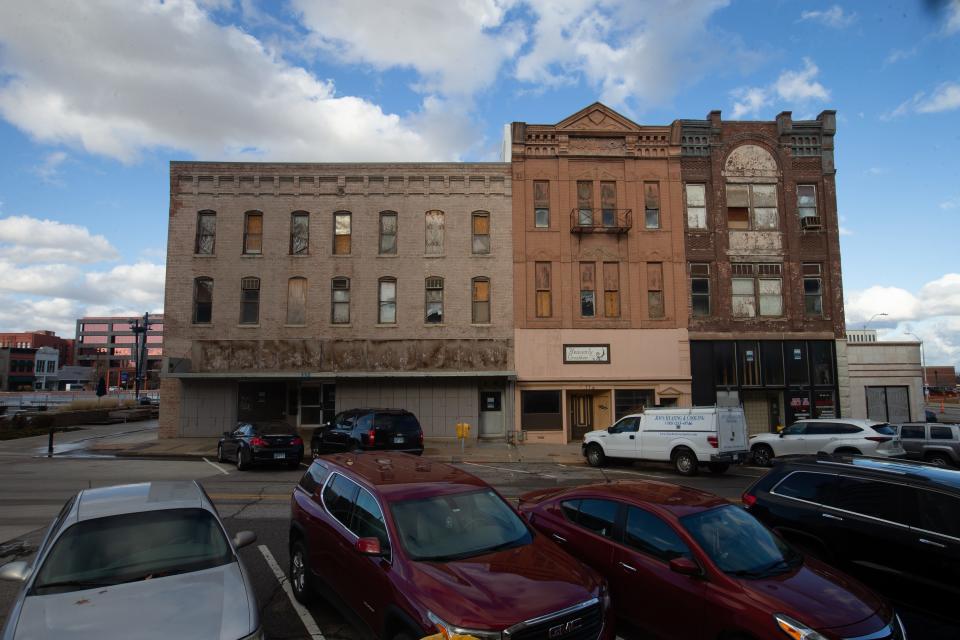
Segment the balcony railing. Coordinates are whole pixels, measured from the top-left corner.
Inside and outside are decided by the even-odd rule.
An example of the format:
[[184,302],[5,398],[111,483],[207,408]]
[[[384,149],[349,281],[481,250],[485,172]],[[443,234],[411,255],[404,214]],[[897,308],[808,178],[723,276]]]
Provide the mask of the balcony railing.
[[576,208],[571,211],[571,232],[576,233],[609,233],[616,234],[627,233],[632,227],[632,209],[586,208]]

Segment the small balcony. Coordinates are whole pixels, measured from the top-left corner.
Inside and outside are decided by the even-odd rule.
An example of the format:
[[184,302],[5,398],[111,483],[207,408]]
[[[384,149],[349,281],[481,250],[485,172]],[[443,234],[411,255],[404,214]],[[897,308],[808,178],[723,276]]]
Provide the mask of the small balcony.
[[627,233],[632,227],[632,209],[591,208],[578,208],[571,211],[571,232],[576,233],[597,233],[620,234]]

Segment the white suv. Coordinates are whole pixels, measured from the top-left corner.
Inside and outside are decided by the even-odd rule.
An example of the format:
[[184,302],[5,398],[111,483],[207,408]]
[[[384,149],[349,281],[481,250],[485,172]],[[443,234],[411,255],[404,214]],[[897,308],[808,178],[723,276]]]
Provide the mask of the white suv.
[[749,448],[755,462],[763,467],[769,465],[774,457],[789,455],[814,454],[818,452],[863,455],[879,457],[900,457],[906,454],[896,429],[887,423],[857,419],[810,419],[796,422],[779,433],[774,433],[751,436],[749,440]]

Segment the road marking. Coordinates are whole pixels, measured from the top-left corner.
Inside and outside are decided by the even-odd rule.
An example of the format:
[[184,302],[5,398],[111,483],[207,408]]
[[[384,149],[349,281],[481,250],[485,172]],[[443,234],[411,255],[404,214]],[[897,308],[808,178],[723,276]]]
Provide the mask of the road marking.
[[317,640],[325,640],[325,638],[309,611],[295,599],[291,587],[287,578],[282,570],[277,563],[269,549],[266,545],[258,545],[258,548],[286,594],[291,604],[296,612],[299,616],[310,638]]
[[498,467],[465,461],[464,464],[502,471],[514,473],[521,473],[540,476],[552,479],[556,479],[556,476],[541,473],[532,471],[527,471],[523,470]]
[[225,475],[229,475],[229,472],[224,469],[217,464],[212,462],[205,457],[202,457],[203,461],[212,466],[219,471]]

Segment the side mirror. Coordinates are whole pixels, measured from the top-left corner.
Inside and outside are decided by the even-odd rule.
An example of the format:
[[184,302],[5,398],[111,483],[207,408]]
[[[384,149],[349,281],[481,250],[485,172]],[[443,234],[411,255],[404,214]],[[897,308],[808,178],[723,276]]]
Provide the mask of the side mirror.
[[669,565],[671,570],[679,574],[684,575],[692,576],[701,574],[700,567],[691,559],[684,557],[678,557],[670,560]]
[[235,534],[232,540],[233,546],[237,549],[245,547],[253,543],[258,539],[255,533],[251,531],[240,531]]
[[24,561],[15,561],[6,564],[0,567],[0,580],[12,581],[17,582],[22,582],[30,577],[32,570],[28,562]]
[[359,538],[356,543],[356,548],[359,553],[369,556],[381,556],[385,555],[382,550],[379,539],[374,537],[366,537],[364,538]]

